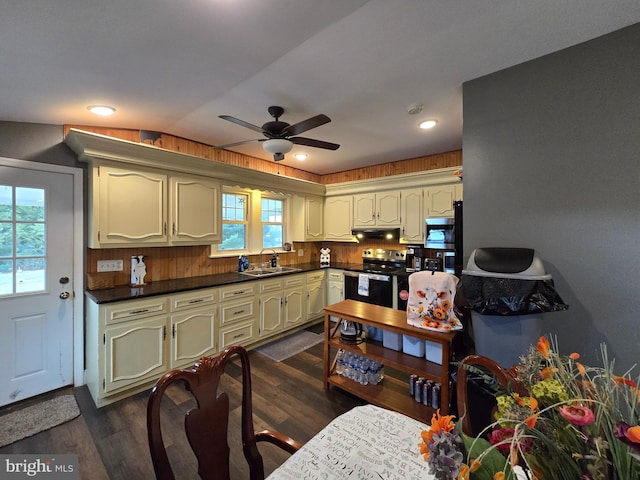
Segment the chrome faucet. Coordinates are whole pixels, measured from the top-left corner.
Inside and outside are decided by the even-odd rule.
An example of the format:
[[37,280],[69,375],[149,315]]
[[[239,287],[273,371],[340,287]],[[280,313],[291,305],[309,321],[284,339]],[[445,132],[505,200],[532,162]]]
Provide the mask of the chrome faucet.
[[259,255],[260,261],[260,268],[263,268],[264,266],[263,257],[263,253],[265,250],[269,250],[272,251],[274,256],[278,255],[277,254],[276,251],[272,248],[264,248],[260,251]]

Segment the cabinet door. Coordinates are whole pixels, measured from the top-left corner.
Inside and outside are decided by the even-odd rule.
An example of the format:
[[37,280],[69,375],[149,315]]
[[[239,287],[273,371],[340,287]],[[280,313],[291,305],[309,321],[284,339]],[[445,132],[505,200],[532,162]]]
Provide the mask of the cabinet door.
[[282,306],[282,291],[275,293],[268,293],[260,296],[260,323],[259,336],[262,338],[273,334],[283,329]]
[[425,217],[450,217],[454,215],[453,202],[459,198],[456,197],[460,196],[459,189],[457,184],[452,184],[448,185],[444,185],[425,188],[426,213]]
[[401,211],[400,192],[384,192],[376,194],[377,211],[376,216],[376,224],[379,226],[399,226],[401,223],[400,213]]
[[99,201],[98,238],[100,245],[121,244],[132,246],[150,244],[161,244],[167,242],[166,222],[167,214],[167,175],[141,171],[116,169],[111,167],[99,166]]
[[284,307],[284,329],[289,328],[304,323],[306,320],[306,298],[304,294],[303,287],[293,289],[285,290],[283,297]]
[[412,189],[402,193],[401,200],[402,232],[402,236],[400,240],[401,243],[413,243],[424,244],[425,225],[424,222],[425,216],[423,213],[423,188]]
[[171,243],[208,244],[220,241],[221,237],[221,205],[221,192],[219,183],[203,177],[171,177],[170,181],[171,189]]
[[307,285],[307,320],[309,320],[320,317],[324,315],[324,307],[326,306],[325,293],[325,287],[324,282],[315,282]]
[[193,363],[204,355],[210,355],[216,353],[215,342],[215,306],[208,306],[191,310],[187,313],[177,314],[171,316],[171,351],[170,368],[174,368]]
[[343,240],[341,241],[353,240],[352,230],[353,224],[353,196],[343,196],[329,197],[325,200],[324,211],[324,220],[325,240]]
[[165,341],[167,317],[163,316],[130,322],[114,327],[105,328],[103,339],[105,351],[104,378],[104,392],[110,392],[125,387],[145,382],[158,377],[167,370],[167,359]]
[[361,227],[372,226],[376,224],[376,201],[375,194],[364,194],[360,195],[355,195],[353,200],[354,204],[354,226]]
[[311,241],[322,240],[324,235],[323,216],[323,199],[319,197],[308,197],[306,200],[306,222],[307,226],[306,233],[306,240]]

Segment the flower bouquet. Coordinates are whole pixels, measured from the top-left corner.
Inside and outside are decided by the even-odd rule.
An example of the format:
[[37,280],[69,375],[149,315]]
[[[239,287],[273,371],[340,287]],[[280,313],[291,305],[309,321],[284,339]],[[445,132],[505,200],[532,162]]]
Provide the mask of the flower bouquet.
[[537,345],[520,358],[521,363],[517,368],[517,379],[526,386],[530,396],[522,396],[509,391],[496,392],[497,409],[494,422],[475,438],[464,435],[460,426],[455,424],[452,416],[441,416],[439,411],[433,417],[430,429],[422,432],[421,451],[429,465],[429,471],[436,479],[487,480],[517,479],[542,480],[628,480],[640,478],[640,430],[638,414],[640,409],[640,392],[637,381],[631,380],[630,371],[621,376],[613,374],[614,362],[609,362],[606,346],[601,347],[603,367],[590,367],[578,362],[580,356],[576,353],[567,356],[559,355],[557,345],[552,345],[546,337],[541,337]]

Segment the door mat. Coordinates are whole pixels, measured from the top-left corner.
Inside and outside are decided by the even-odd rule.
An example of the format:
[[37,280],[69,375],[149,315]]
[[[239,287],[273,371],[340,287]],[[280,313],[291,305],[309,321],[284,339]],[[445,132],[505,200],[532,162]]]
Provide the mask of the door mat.
[[306,330],[301,331],[265,345],[254,350],[276,362],[280,362],[309,348],[323,341],[323,334],[318,334],[310,332]]
[[74,395],[62,395],[1,416],[0,417],[0,447],[5,446],[36,434],[62,424],[79,416],[80,412]]

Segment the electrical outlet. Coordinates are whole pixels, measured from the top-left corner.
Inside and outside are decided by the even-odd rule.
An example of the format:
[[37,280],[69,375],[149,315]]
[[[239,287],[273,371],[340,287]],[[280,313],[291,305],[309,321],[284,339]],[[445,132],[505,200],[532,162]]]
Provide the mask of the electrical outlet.
[[298,256],[299,257],[303,257],[304,255],[304,250],[301,248],[297,250]]
[[121,259],[119,260],[103,260],[97,262],[97,271],[100,272],[123,271],[123,260]]

